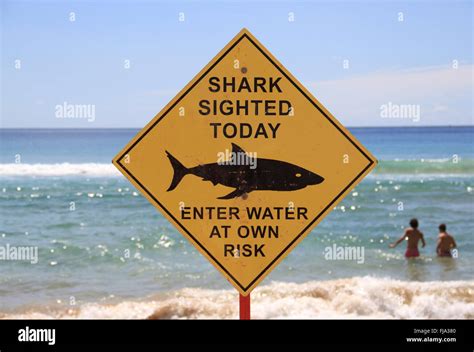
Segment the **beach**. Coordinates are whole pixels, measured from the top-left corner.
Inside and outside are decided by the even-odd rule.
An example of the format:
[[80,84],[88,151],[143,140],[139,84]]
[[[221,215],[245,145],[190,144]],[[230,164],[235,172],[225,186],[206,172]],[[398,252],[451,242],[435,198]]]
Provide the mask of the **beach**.
[[[25,247],[37,248],[37,260],[0,259],[0,318],[149,318],[158,319],[181,318],[218,318],[233,319],[238,317],[237,291],[187,241],[111,164],[112,156],[139,130],[129,129],[75,129],[59,130],[37,129],[0,129],[0,140],[0,248]],[[474,127],[424,127],[391,128],[353,128],[349,130],[380,160],[377,168],[353,190],[263,282],[252,294],[252,316],[256,318],[373,318],[388,319],[436,318],[441,319],[474,318],[474,240],[472,234],[472,216],[474,212]],[[404,244],[390,250],[387,245],[399,238],[413,216],[418,218],[427,243],[419,258],[407,261],[404,257]],[[437,258],[435,251],[438,224],[445,222],[458,243],[457,258]],[[330,256],[339,248],[356,248],[356,257]]]

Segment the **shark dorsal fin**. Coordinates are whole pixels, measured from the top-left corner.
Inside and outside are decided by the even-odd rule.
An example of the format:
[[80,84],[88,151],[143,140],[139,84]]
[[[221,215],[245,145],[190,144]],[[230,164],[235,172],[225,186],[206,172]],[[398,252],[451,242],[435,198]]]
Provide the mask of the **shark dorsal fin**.
[[235,154],[241,153],[246,154],[246,152],[240,147],[234,143],[232,143],[232,153]]

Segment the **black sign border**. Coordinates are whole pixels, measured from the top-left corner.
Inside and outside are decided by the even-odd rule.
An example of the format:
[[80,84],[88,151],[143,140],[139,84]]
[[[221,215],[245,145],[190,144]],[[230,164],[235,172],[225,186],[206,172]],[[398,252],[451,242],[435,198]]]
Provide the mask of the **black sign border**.
[[[162,116],[153,123],[117,160],[117,164],[146,192],[181,228],[197,244],[245,293],[263,275],[267,272],[270,268],[318,219],[355,183],[375,162],[332,120],[316,102],[312,99],[283,71],[281,67],[272,60],[267,54],[251,37],[244,33],[181,95],[162,115]],[[300,93],[307,98],[320,113],[328,119],[338,131],[366,157],[369,163],[326,207],[278,254],[247,286],[243,286],[187,229],[160,203],[156,198],[125,166],[121,164],[121,160],[181,101],[227,54],[244,38],[254,45],[275,67],[279,71],[291,82]]]

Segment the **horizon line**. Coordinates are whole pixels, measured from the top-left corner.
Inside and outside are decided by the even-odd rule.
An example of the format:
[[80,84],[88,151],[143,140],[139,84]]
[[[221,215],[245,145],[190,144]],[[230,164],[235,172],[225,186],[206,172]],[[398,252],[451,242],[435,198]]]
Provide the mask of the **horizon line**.
[[[146,126],[141,127],[0,127],[0,130],[101,130],[99,129],[108,130],[140,130]],[[459,127],[474,127],[474,122],[473,124],[467,125],[416,125],[418,126],[411,125],[389,126],[343,126],[350,129],[353,128],[435,128],[446,127],[450,128]]]

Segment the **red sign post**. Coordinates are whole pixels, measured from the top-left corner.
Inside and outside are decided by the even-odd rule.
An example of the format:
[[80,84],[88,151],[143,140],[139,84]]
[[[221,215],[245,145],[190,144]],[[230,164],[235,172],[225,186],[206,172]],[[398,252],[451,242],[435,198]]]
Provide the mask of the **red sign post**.
[[246,296],[244,296],[240,294],[239,302],[240,316],[240,320],[249,320],[251,319],[250,312],[250,302],[251,298],[250,297],[250,293]]

